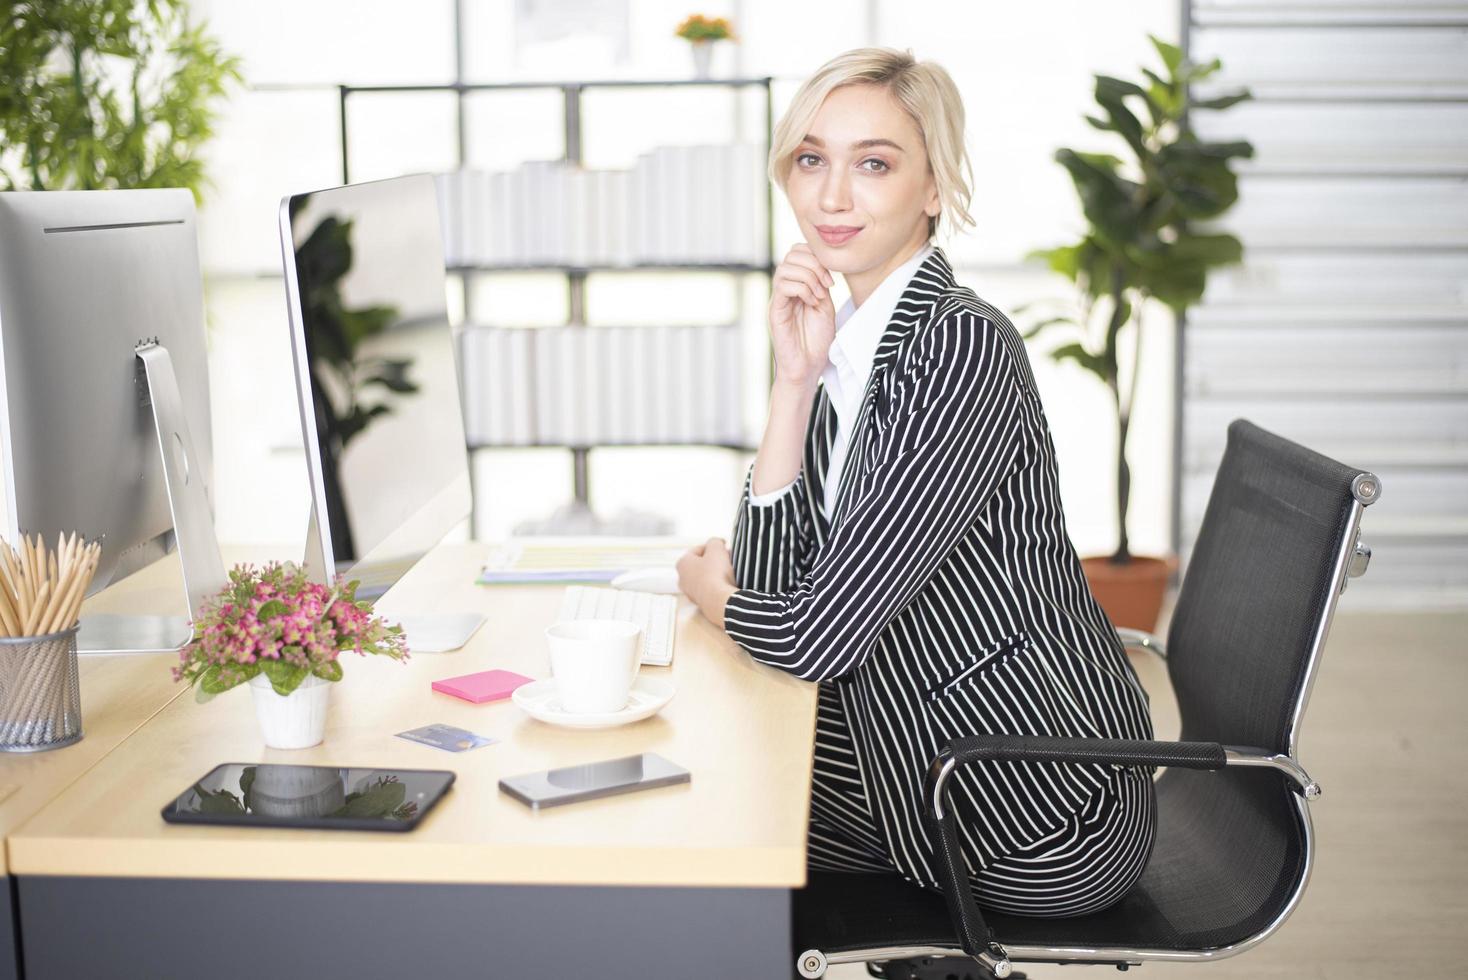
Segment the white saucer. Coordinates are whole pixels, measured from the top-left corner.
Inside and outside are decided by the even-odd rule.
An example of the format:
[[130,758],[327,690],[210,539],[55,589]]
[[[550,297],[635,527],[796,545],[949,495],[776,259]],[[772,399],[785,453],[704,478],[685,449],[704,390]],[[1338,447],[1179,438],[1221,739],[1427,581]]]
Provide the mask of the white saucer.
[[627,705],[619,711],[603,713],[567,713],[561,707],[554,680],[550,679],[535,681],[516,688],[512,694],[512,701],[533,718],[549,724],[574,728],[605,728],[618,726],[646,718],[656,713],[671,700],[677,690],[669,680],[642,676],[635,681]]

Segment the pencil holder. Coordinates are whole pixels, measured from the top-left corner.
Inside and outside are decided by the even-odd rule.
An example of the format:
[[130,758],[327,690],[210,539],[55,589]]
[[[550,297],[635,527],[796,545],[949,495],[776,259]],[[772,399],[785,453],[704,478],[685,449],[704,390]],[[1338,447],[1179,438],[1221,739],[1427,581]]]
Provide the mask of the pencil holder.
[[78,625],[68,629],[40,636],[0,639],[0,751],[13,752],[43,751],[73,744],[82,738],[77,647]]

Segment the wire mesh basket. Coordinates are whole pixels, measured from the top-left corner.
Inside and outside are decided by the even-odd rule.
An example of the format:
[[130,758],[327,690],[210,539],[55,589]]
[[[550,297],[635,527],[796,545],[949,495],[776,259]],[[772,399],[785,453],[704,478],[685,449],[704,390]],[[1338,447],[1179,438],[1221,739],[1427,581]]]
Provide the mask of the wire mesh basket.
[[82,736],[77,647],[78,625],[69,629],[41,636],[0,639],[0,751],[15,752],[40,751],[62,747],[79,741]]

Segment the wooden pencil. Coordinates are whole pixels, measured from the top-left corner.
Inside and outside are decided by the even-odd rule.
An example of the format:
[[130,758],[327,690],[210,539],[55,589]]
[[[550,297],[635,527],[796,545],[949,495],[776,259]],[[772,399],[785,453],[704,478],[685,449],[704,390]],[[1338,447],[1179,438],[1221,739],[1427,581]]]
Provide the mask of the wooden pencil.
[[9,592],[8,587],[0,587],[0,623],[3,623],[5,636],[20,636],[20,624],[17,613],[12,603]]
[[83,586],[75,598],[69,617],[69,622],[79,622],[80,610],[85,598],[87,589],[94,578],[100,562],[101,546],[100,542],[91,545],[85,567]]
[[75,622],[74,610],[79,608],[81,598],[91,577],[90,556],[84,560],[79,560],[69,569],[62,596],[56,603],[47,631],[54,632],[68,628]]
[[28,618],[25,625],[25,636],[36,636],[36,630],[39,626],[41,617],[44,612],[44,605],[48,601],[51,590],[51,584],[49,580],[41,583],[40,587],[37,592],[37,599],[29,611]]
[[17,603],[19,607],[26,607],[29,603],[29,590],[27,581],[23,573],[24,562],[21,554],[9,545],[0,550],[0,558],[6,565],[17,595]]

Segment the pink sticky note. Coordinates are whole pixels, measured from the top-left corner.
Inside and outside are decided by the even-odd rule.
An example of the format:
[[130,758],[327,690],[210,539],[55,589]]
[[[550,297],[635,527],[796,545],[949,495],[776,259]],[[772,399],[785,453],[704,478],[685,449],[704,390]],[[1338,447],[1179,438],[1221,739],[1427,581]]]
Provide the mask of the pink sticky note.
[[432,689],[476,704],[506,698],[518,687],[531,682],[532,678],[507,670],[495,669],[433,681]]

